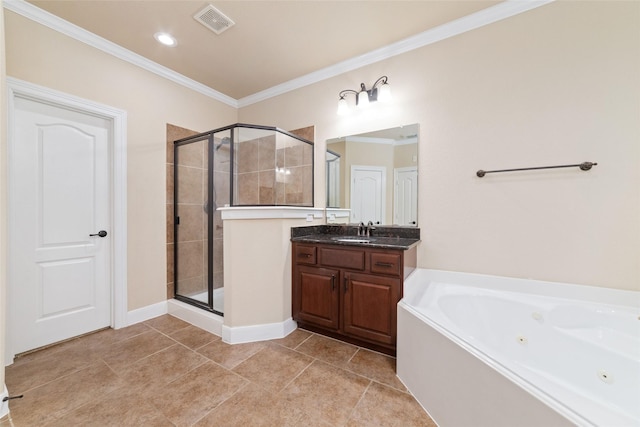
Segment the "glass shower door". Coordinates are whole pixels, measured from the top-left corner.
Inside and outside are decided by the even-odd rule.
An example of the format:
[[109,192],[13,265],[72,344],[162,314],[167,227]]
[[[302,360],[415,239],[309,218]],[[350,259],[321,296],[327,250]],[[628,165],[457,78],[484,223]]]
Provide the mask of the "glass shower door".
[[175,295],[177,299],[222,315],[223,311],[222,294],[217,302],[214,296],[214,264],[218,264],[215,259],[218,251],[222,254],[222,245],[214,245],[215,193],[213,182],[213,174],[209,174],[215,154],[213,143],[214,139],[212,133],[176,141],[174,147],[174,232],[175,250],[174,271]]

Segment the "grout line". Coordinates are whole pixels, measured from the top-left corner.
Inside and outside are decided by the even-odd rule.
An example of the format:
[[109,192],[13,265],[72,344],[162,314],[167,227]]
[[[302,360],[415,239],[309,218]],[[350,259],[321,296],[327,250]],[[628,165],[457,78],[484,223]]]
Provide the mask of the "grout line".
[[290,349],[295,350],[299,347],[304,343],[310,339],[314,334],[313,333],[309,333],[311,334],[307,337],[301,342],[293,348]]
[[198,422],[206,417],[211,413],[220,407],[227,401],[233,397],[241,391],[249,386],[251,383],[249,380],[248,382],[244,384],[235,391],[235,392],[225,399],[221,401],[214,407],[193,423],[191,424],[195,426]]
[[369,384],[367,386],[360,397],[358,401],[354,406],[351,411],[344,425],[348,424],[349,420],[351,420],[357,408],[364,398],[370,387],[374,380],[370,380]]
[[283,386],[278,392],[279,394],[283,391],[299,377],[314,363],[318,360],[312,357],[312,359],[310,363],[306,366],[292,379]]
[[349,359],[346,363],[347,366],[351,362],[358,352],[360,352],[361,349],[358,347],[356,351],[354,353]]

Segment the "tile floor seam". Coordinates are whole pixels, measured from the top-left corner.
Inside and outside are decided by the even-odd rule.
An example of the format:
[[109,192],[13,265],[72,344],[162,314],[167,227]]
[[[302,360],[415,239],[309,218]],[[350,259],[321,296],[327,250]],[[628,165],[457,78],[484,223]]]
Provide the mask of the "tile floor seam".
[[[118,390],[117,388],[101,396],[88,401],[81,405],[73,408],[66,412],[45,423],[44,427],[63,418],[68,415],[72,414],[75,411],[80,410],[85,407],[98,403],[103,399],[112,394],[117,392]],[[118,378],[122,378],[119,375]]]
[[[195,351],[204,347],[219,339],[221,339],[222,338],[218,336],[207,331],[204,331],[209,333],[213,336],[217,338],[202,345],[196,348],[191,348],[187,346],[187,345],[177,340],[177,339],[166,333],[156,329],[151,326],[148,326],[153,329],[154,329],[161,334],[190,350]],[[184,328],[173,331],[172,334],[187,329],[191,327],[194,327],[199,329],[201,329],[196,326],[190,324]]]
[[405,394],[408,394],[413,397],[410,392],[409,393],[407,388],[407,390],[403,390],[393,386],[389,384],[384,383],[378,380],[371,378],[371,380],[372,382],[383,386],[388,387],[394,390],[396,390]]
[[352,418],[359,404],[361,403],[372,384],[374,380],[370,380],[369,383],[361,395],[357,403],[355,404],[346,420],[345,425],[347,425]]
[[[207,343],[200,346],[196,348],[192,348],[191,350],[197,353],[198,351],[199,350],[217,340],[212,340],[214,341],[207,342]],[[212,334],[212,335],[216,336],[213,334]],[[220,338],[219,336],[218,338]],[[198,354],[200,354],[199,352]]]
[[[145,333],[150,332],[146,330],[145,331],[141,331],[141,332],[134,335],[130,336],[129,337],[114,341],[112,344],[117,344],[125,341],[139,336]],[[144,324],[145,323],[139,323],[137,324],[141,324],[148,328],[150,328],[149,326]],[[127,327],[136,325],[135,323],[134,325],[130,325],[125,327],[126,328]],[[125,328],[120,328],[123,329]]]
[[110,365],[100,356],[99,359],[101,361],[106,365],[108,369],[112,372],[119,378],[121,378],[120,374]]
[[191,348],[184,344],[174,339],[174,340],[178,346],[179,345],[190,351],[200,355],[200,356],[207,357],[203,355],[199,353],[198,354],[196,350]]
[[[45,422],[45,425],[50,424],[57,421],[81,407],[85,405],[75,406],[61,412],[62,413],[51,415],[52,419]],[[72,374],[66,375],[46,384],[49,384],[55,381],[60,380],[69,376],[80,372],[93,366],[94,365],[89,365],[84,368],[78,370]],[[104,361],[100,360],[109,370],[110,368]],[[86,404],[90,403],[93,401],[91,400],[85,403]],[[116,376],[118,375],[114,373]]]
[[[178,341],[173,338],[167,333],[150,325],[145,325],[154,331],[163,335],[168,338],[173,339],[171,340]],[[182,330],[180,329],[177,330],[172,332],[176,332],[180,330]],[[181,328],[186,330],[186,326],[185,328]]]
[[244,389],[253,383],[247,380],[248,381],[244,384],[237,390],[225,399],[220,402],[214,407],[210,410],[208,411],[201,417],[192,423],[191,422],[191,426],[193,426],[199,423],[199,422],[210,414],[217,409],[227,401]]
[[50,384],[54,382],[65,378],[71,375],[75,374],[84,370],[100,362],[106,364],[102,359],[99,359],[94,362],[87,365],[83,367],[70,372],[56,378],[35,386],[23,391],[18,391],[12,394],[20,393],[18,394],[26,394],[46,385]]
[[371,382],[375,382],[383,385],[388,386],[397,390],[402,391],[402,390],[396,388],[380,382],[366,375],[357,372],[351,369],[346,366],[341,366],[325,360],[296,350],[292,350],[297,352],[300,354],[309,357],[313,359],[312,364],[314,361],[318,361],[328,365],[335,368],[340,369],[365,379]]
[[[205,363],[209,362],[213,363],[218,366],[224,369],[234,373],[236,373],[231,370],[233,369],[229,369],[220,363],[212,359],[201,353],[196,352],[198,355],[206,359]],[[244,379],[247,379],[243,377],[241,377]],[[237,372],[236,375],[238,375]]]
[[360,348],[359,347],[349,359],[346,363],[347,364],[349,364],[358,353],[360,352]]
[[[135,360],[122,366],[122,368],[130,367],[131,366],[146,359],[163,351],[165,351],[177,344],[180,345],[182,344],[178,342],[174,342],[176,343],[158,350],[145,356]],[[101,360],[112,370],[115,374],[115,369],[108,364],[108,362],[104,361],[105,360],[101,358]]]
[[315,358],[311,357],[312,360],[292,379],[283,386],[277,393],[281,393],[283,391],[310,367],[316,360]]
[[[318,361],[324,363],[328,365],[345,371],[370,381],[375,381],[375,380],[363,374],[357,372],[351,369],[346,366],[347,361],[344,366],[338,365],[320,358],[311,355],[298,350],[292,349],[302,355],[309,357],[313,359],[313,361]],[[350,360],[354,357],[352,356]],[[377,381],[376,382],[381,383]]]
[[[250,383],[254,384],[259,385],[248,378],[234,371],[233,369],[239,365],[240,363],[230,369],[219,363],[213,360],[212,360],[201,354],[200,355],[206,358],[209,362],[213,363],[228,372]],[[253,355],[246,359],[245,360],[245,361],[249,359],[249,358],[253,356]],[[257,354],[256,352],[254,355]]]
[[307,337],[301,342],[293,348],[290,349],[294,350],[296,349],[308,340],[315,334],[311,332],[309,336]]
[[[170,381],[163,384],[161,384],[165,386],[172,383],[177,380],[190,373],[194,370],[199,368],[203,365],[209,362],[214,362],[200,354],[197,354],[203,358],[203,360],[193,366],[189,369],[184,372],[180,375]],[[124,377],[116,373],[118,377],[126,380],[126,377]],[[164,350],[167,350],[174,346],[171,346]],[[143,360],[145,359],[141,359],[139,360]]]

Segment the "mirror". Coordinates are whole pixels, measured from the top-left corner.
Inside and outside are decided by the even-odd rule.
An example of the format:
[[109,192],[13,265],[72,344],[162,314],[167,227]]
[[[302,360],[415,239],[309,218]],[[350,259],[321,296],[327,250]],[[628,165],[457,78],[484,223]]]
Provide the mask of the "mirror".
[[375,224],[390,225],[417,226],[417,165],[419,124],[408,125],[327,140],[326,164],[327,208],[349,209],[348,223],[355,223],[371,221]]

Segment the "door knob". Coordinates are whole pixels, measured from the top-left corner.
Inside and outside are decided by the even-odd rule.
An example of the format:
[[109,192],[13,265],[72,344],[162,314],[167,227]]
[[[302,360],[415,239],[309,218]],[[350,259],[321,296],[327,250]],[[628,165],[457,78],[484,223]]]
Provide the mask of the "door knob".
[[93,236],[106,237],[108,233],[104,230],[102,230],[95,234],[91,234],[88,236],[92,237]]

